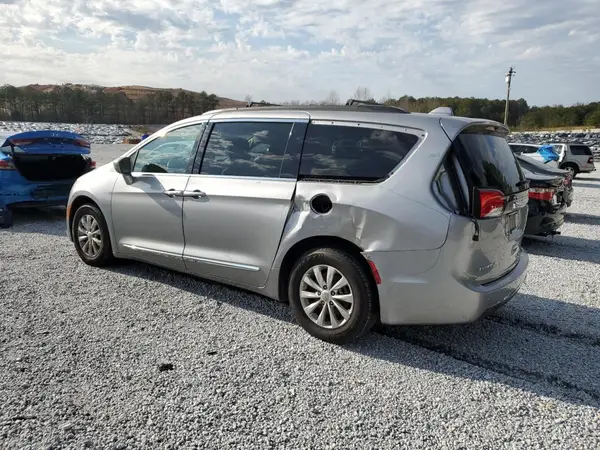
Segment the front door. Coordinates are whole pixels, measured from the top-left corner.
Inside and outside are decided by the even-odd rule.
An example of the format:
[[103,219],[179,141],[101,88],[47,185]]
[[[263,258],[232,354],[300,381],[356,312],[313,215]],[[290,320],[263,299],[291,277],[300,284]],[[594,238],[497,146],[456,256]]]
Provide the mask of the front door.
[[111,208],[113,229],[119,253],[126,257],[130,257],[177,270],[184,270],[185,266],[182,259],[184,240],[182,227],[183,193],[187,185],[200,136],[205,126],[204,122],[171,130],[155,138],[139,149],[131,157],[134,162],[132,177],[134,181],[130,183],[123,177],[119,177],[113,189]]
[[184,261],[189,270],[201,276],[218,279],[254,287],[264,286],[278,248],[293,200],[304,133],[308,119],[305,113],[298,118],[274,122],[249,119],[245,121],[229,121],[222,119],[214,123],[208,138],[199,173],[191,175],[185,193],[183,229],[185,237]]

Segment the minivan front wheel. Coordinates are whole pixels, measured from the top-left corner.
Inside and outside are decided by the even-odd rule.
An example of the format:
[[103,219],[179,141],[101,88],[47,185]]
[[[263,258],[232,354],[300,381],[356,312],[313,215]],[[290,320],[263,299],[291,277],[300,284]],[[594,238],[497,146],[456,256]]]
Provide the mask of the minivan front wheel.
[[74,244],[77,252],[83,262],[91,266],[100,267],[109,264],[113,259],[112,249],[107,226],[103,216],[99,209],[93,205],[85,204],[78,209],[74,216],[72,224],[72,235]]
[[303,255],[292,268],[288,293],[291,307],[297,321],[311,335],[325,341],[337,344],[345,344],[357,338],[369,330],[376,320],[376,301],[370,278],[364,268],[355,257],[338,249],[326,248],[313,250]]

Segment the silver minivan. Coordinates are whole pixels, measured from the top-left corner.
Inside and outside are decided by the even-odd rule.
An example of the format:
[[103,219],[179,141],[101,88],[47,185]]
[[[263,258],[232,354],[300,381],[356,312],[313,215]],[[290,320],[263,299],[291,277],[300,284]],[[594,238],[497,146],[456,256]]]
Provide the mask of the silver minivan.
[[169,125],[131,149],[120,158],[79,178],[71,190],[67,211],[67,231],[82,261],[93,266],[103,266],[118,258],[137,260],[246,289],[290,304],[296,319],[311,335],[330,342],[345,343],[368,331],[377,320],[384,324],[447,324],[472,322],[512,299],[526,278],[528,258],[520,246],[527,218],[528,184],[505,139],[508,130],[498,122],[457,117],[443,110],[421,115],[384,105],[350,102],[345,106],[311,107],[251,107],[213,111]]

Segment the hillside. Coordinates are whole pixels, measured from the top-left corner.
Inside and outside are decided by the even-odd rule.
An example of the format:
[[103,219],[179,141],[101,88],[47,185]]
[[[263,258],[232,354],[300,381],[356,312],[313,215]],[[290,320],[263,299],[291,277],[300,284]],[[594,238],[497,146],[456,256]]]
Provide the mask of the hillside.
[[[199,94],[196,92],[179,88],[173,88],[165,89],[134,85],[128,86],[106,87],[94,85],[73,84],[69,83],[64,85],[50,85],[32,84],[24,86],[20,86],[19,89],[25,89],[29,88],[41,92],[48,93],[54,92],[61,88],[66,87],[73,89],[79,89],[91,93],[95,93],[102,92],[106,94],[124,94],[129,100],[136,101],[147,96],[161,92],[170,92],[175,96],[180,92],[184,92],[188,94]],[[223,97],[217,96],[219,108],[226,108],[244,106],[246,102]]]
[[126,86],[110,87],[75,84],[49,85],[33,84],[19,87],[8,85],[0,86],[0,121],[52,122],[138,125],[159,124],[166,124],[218,108],[244,106],[246,103],[204,92],[197,92],[181,89],[161,89],[142,86]]

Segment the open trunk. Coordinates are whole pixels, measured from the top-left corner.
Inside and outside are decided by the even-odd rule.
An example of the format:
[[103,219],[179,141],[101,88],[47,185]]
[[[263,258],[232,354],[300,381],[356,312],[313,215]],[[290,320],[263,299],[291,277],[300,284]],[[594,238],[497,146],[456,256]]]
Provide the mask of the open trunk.
[[508,130],[500,125],[492,125],[488,123],[468,126],[454,138],[446,165],[450,169],[453,189],[461,205],[459,209],[460,214],[471,219],[473,226],[472,240],[468,255],[468,261],[459,261],[465,276],[473,282],[482,285],[493,282],[510,272],[519,262],[522,238],[527,221],[528,207],[528,182],[505,138]]
[[2,145],[0,150],[11,157],[13,165],[23,177],[30,181],[40,182],[68,180],[74,180],[89,170],[93,168],[93,161],[87,156],[90,152],[90,143],[79,135],[70,132],[47,130],[20,133],[9,137]]
[[59,155],[52,154],[48,155],[26,154],[14,154],[13,159],[15,167],[23,177],[30,181],[54,181],[75,179],[84,174],[89,168],[90,164],[90,160],[80,155]]

